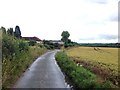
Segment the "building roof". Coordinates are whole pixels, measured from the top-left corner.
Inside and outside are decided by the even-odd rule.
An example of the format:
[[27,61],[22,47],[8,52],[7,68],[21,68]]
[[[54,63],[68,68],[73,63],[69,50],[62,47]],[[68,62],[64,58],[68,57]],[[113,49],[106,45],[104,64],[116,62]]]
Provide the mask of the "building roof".
[[43,41],[37,37],[33,36],[35,37],[22,37],[23,39],[28,40],[32,40],[39,41]]

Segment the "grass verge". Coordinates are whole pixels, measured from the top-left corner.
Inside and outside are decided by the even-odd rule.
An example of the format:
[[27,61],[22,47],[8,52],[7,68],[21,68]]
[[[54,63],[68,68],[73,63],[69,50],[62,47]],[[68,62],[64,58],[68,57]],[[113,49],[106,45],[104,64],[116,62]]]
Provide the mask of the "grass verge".
[[29,66],[37,57],[41,55],[47,51],[46,48],[42,48],[34,46],[30,46],[29,49],[29,51],[27,53],[23,51],[24,52],[19,53],[19,55],[12,58],[14,59],[10,60],[7,58],[6,60],[4,57],[4,61],[2,67],[3,65],[2,69],[3,73],[2,71],[2,87],[5,88],[11,88],[15,83],[21,75]]
[[65,54],[67,53],[62,52],[58,52],[55,57],[57,61],[58,64],[69,80],[72,85],[74,89],[81,88],[107,88],[107,89],[112,87],[111,83],[109,81],[105,80],[102,79],[97,76],[89,71],[89,70],[86,69],[81,66],[82,67],[79,67],[75,64],[73,60],[69,60],[71,59]]

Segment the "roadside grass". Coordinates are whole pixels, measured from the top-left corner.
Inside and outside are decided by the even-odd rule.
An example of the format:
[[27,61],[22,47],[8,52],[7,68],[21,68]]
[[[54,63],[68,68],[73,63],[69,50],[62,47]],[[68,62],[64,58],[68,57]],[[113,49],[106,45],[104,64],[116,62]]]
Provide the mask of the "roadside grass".
[[6,59],[5,61],[4,59],[3,66],[2,71],[3,69],[2,75],[3,73],[2,80],[3,80],[2,83],[2,87],[5,88],[9,88],[13,86],[11,85],[14,85],[17,80],[18,78],[19,80],[19,78],[24,71],[29,67],[36,58],[46,52],[46,49],[45,48],[33,47],[31,46],[29,51],[27,53],[25,52],[20,53],[19,56],[15,57],[14,58],[12,61]]
[[76,48],[70,48],[67,50],[66,51],[67,55],[71,58],[72,58],[74,62],[76,62],[77,65],[83,65],[83,67],[84,67],[95,73],[95,74],[100,76],[105,79],[109,80],[113,82],[113,84],[118,86],[119,81],[118,70],[118,48],[106,48],[100,47],[96,50],[95,51],[94,47],[78,47]]
[[90,88],[88,89],[97,88],[111,88],[112,86],[110,82],[106,80],[104,80],[92,73],[88,70],[81,66],[82,67],[78,67],[74,62],[74,61],[69,58],[66,53],[62,52],[58,52],[55,57],[57,61],[58,64],[65,75],[68,79],[68,80],[73,87],[74,89],[83,88]]

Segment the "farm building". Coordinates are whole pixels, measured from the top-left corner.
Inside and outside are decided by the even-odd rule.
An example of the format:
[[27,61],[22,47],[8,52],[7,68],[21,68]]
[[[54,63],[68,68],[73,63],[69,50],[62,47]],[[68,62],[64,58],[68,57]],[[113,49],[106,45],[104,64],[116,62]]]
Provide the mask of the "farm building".
[[60,40],[50,40],[50,43],[54,43],[53,44],[57,43],[61,45],[64,45],[64,42]]
[[38,43],[43,43],[42,40],[37,37],[33,36],[35,37],[21,37],[24,39],[28,41],[36,41]]

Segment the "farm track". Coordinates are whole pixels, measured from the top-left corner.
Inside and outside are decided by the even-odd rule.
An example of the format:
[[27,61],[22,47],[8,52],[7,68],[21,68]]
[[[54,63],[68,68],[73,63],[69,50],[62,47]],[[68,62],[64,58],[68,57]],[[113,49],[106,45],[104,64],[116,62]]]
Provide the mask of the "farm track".
[[56,50],[54,51],[50,51],[46,53],[37,59],[30,67],[17,82],[14,86],[13,88],[67,88],[67,84],[65,83],[64,76],[61,71],[56,62],[54,57],[56,52],[57,52]]

